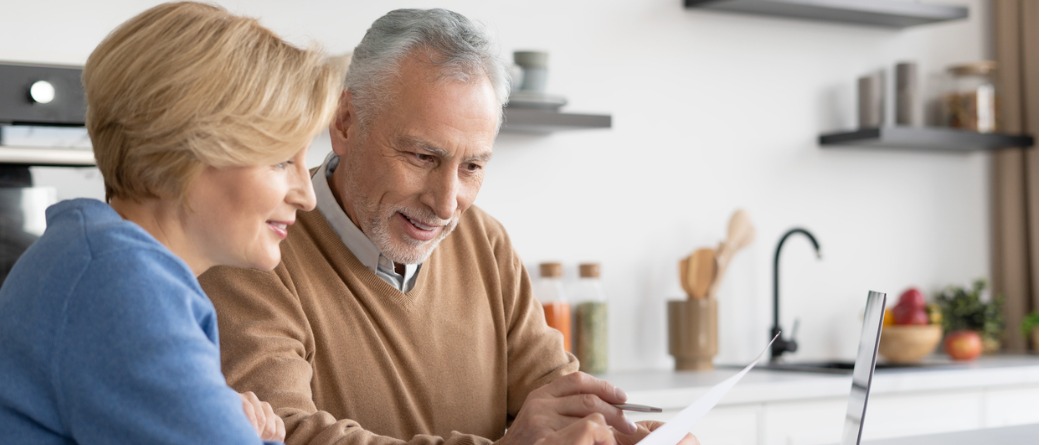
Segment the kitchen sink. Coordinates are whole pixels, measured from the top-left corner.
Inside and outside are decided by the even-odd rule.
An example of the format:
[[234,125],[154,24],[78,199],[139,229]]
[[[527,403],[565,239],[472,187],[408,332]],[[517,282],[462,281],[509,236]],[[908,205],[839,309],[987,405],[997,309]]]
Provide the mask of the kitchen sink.
[[[855,362],[831,360],[828,361],[789,362],[779,363],[764,363],[756,365],[755,369],[760,369],[776,371],[839,374],[852,374]],[[921,362],[915,363],[899,363],[877,362],[875,372],[890,372],[901,371],[933,370],[966,367],[964,363],[953,362],[947,359],[929,358]]]

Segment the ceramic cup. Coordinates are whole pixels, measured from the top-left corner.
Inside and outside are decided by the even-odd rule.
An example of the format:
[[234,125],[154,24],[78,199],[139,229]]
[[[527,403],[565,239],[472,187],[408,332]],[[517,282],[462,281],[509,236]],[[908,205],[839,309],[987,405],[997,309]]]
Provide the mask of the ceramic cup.
[[884,106],[884,90],[881,72],[867,76],[861,77],[858,81],[857,87],[858,97],[858,123],[860,128],[874,128],[879,127],[883,124]]
[[545,89],[547,80],[547,73],[548,53],[541,51],[516,51],[513,53],[514,63],[522,69],[521,77],[520,90],[524,92],[543,93]]
[[921,125],[920,119],[919,102],[918,75],[917,63],[912,62],[898,62],[895,67],[895,76],[894,81],[896,94],[894,103],[896,124],[902,126],[917,126]]
[[717,301],[713,298],[703,298],[701,299],[673,300],[668,301],[668,322],[669,352],[675,359],[675,370],[680,371],[699,371],[713,369],[713,357],[718,353],[718,318]]

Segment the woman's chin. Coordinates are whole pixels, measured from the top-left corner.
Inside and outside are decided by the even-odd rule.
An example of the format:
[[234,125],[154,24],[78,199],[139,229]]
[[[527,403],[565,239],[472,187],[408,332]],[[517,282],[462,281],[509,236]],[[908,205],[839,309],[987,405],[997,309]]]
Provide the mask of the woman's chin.
[[239,265],[232,265],[236,267],[254,269],[264,271],[271,271],[276,268],[279,263],[281,258],[279,252],[275,255],[269,255],[264,257],[252,258]]

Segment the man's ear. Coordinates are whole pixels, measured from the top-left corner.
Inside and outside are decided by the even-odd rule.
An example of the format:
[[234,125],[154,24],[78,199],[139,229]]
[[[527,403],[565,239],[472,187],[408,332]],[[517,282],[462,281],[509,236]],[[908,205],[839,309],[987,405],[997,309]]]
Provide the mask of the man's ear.
[[356,114],[352,102],[350,90],[344,90],[342,91],[337,109],[330,125],[330,132],[333,139],[347,140],[350,136],[350,132],[353,130],[356,119]]
[[353,136],[350,132],[354,131],[356,116],[351,98],[351,94],[349,90],[344,90],[341,94],[336,112],[330,123],[329,131],[331,140],[332,150],[338,156],[345,156],[349,147],[349,142]]

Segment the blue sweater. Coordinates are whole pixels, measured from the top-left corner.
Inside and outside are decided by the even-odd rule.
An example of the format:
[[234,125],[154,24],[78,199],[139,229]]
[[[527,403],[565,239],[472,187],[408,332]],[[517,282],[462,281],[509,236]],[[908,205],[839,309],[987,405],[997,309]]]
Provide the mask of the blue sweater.
[[0,290],[0,442],[18,444],[120,443],[139,444],[232,444],[261,442],[243,413],[239,396],[227,386],[221,372],[215,310],[187,265],[140,227],[125,221],[108,205],[96,200],[78,199],[58,203],[47,210],[47,230],[20,258]]

